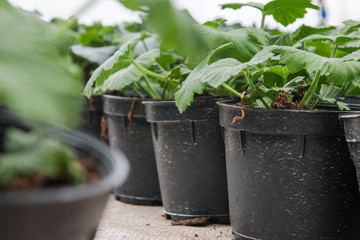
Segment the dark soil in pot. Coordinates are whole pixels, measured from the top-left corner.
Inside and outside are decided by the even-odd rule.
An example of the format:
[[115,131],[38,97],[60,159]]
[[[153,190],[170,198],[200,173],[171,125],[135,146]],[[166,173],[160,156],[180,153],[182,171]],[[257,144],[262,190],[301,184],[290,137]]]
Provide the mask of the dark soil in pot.
[[108,140],[101,137],[101,125],[103,114],[103,100],[102,95],[94,95],[89,99],[85,97],[84,98],[82,119],[80,129],[89,134],[94,136],[99,139],[103,139],[104,141]]
[[216,104],[217,98],[199,98],[182,114],[179,113],[174,101],[145,101],[146,115],[147,119],[152,125],[154,147],[155,151],[163,204],[166,217],[174,220],[178,220],[201,217],[210,217],[210,221],[221,223],[228,223],[229,221],[224,147],[221,130],[218,120],[218,108]]
[[159,183],[151,134],[151,127],[150,123],[146,122],[144,107],[140,100],[136,100],[136,98],[114,96],[110,95],[104,95],[104,113],[106,114],[108,129],[109,144],[113,147],[120,149],[125,154],[129,161],[131,170],[127,180],[122,186],[114,190],[115,195],[118,200],[128,203],[144,205],[161,205],[161,199]]
[[[102,176],[101,179],[91,184],[83,184],[75,186],[50,187],[27,190],[12,190],[0,191],[0,231],[2,240],[62,240],[66,239],[87,240],[93,239],[96,229],[101,217],[107,201],[109,192],[124,181],[128,172],[128,166],[124,156],[113,152],[102,143],[85,134],[77,132],[70,133],[53,129],[49,129],[49,135],[62,140],[65,143],[75,148],[78,154],[79,158],[85,158],[95,166],[98,173]],[[13,125],[4,116],[0,116],[0,126],[6,128]]]
[[343,129],[338,118],[340,111],[306,111],[290,110],[243,108],[236,106],[231,102],[224,102],[220,104],[220,123],[224,128],[231,223],[236,239],[255,239],[278,240],[299,239],[303,240],[322,239],[354,239],[349,236],[355,218],[358,222],[359,195],[357,191],[355,170],[348,152],[344,135]]

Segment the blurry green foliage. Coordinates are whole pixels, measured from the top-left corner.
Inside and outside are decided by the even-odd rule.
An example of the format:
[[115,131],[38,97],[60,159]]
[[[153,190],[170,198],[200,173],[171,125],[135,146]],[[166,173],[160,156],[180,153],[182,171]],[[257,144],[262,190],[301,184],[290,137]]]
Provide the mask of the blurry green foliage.
[[60,124],[73,126],[77,123],[79,114],[80,106],[79,102],[81,95],[81,75],[78,67],[71,62],[70,51],[70,46],[75,42],[75,36],[69,32],[66,25],[55,26],[40,20],[35,15],[13,7],[6,0],[1,0],[0,9],[0,30],[1,34],[0,45],[0,104],[5,104],[12,110],[16,111],[27,117],[56,124]]

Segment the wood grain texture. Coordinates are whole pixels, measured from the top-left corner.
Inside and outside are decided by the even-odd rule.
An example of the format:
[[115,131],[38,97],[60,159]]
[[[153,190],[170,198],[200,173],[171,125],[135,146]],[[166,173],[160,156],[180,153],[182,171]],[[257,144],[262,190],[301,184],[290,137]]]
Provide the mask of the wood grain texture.
[[156,206],[139,206],[127,204],[115,200],[113,196],[110,196],[106,210],[99,226],[94,240],[120,240],[124,239],[129,240],[186,240],[190,239],[199,240],[228,240],[233,239],[230,226],[226,225],[212,224],[205,227],[172,226],[170,220],[166,220],[164,216],[162,207]]

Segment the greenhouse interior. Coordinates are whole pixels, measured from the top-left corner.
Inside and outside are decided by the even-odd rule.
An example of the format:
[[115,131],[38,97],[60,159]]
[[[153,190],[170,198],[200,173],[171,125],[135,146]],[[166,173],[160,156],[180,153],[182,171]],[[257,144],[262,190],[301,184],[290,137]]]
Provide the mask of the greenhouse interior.
[[134,0],[0,0],[0,161],[0,240],[310,240],[360,240],[360,2],[355,0]]

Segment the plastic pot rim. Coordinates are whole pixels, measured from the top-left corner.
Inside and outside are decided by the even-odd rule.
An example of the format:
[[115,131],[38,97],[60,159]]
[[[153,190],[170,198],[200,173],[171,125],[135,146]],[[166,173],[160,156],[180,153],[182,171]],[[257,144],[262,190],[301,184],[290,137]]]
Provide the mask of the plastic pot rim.
[[303,113],[309,114],[324,113],[339,113],[339,114],[343,113],[352,112],[352,113],[357,112],[360,114],[360,109],[359,111],[349,110],[351,111],[343,110],[338,110],[340,109],[334,110],[321,109],[317,110],[298,110],[292,109],[264,108],[247,107],[243,106],[239,106],[231,104],[232,103],[236,103],[236,100],[221,100],[217,102],[217,104],[222,106],[229,107],[235,109],[242,109],[240,108],[249,109],[253,109],[261,111],[270,112],[278,111],[280,112],[284,112]]

